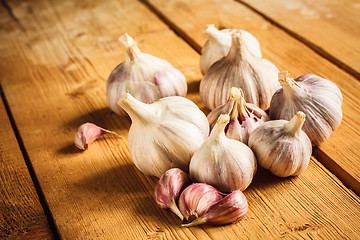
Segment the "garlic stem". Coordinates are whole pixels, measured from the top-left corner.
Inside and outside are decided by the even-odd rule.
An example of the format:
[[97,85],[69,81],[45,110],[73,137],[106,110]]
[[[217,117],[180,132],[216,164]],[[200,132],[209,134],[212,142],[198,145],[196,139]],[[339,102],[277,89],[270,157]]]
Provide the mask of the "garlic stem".
[[134,61],[140,54],[141,53],[138,47],[137,46],[136,42],[126,33],[120,37],[119,40],[126,46],[127,50],[127,57],[132,61]]
[[211,132],[209,138],[213,139],[222,138],[220,137],[225,137],[225,132],[224,130],[226,126],[229,122],[230,120],[230,116],[227,114],[221,114],[218,119],[217,122]]
[[299,111],[300,112],[297,112],[295,116],[288,122],[284,124],[284,128],[286,132],[287,132],[293,136],[294,136],[299,133],[303,124],[305,120],[305,115],[303,112]]
[[216,28],[215,28],[214,24],[209,24],[211,25],[207,25],[207,27],[203,32],[204,35],[208,37],[208,39],[212,41],[215,41],[219,42],[223,37],[223,33],[219,30]]
[[180,226],[185,227],[190,227],[203,224],[204,223],[206,223],[206,218],[200,218],[202,217],[198,218],[191,222],[186,224],[183,224]]
[[143,121],[144,122],[153,122],[157,120],[155,119],[158,119],[157,111],[153,111],[155,110],[148,104],[142,102],[134,98],[131,94],[127,92],[121,96],[118,102],[117,102],[119,106],[121,106],[128,114],[132,120],[136,118]]

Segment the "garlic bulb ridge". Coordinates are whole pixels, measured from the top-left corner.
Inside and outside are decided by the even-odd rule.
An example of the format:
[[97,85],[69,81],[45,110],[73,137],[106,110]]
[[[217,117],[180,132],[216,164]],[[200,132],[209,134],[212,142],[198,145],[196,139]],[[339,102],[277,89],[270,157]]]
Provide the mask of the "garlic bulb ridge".
[[204,76],[200,83],[200,95],[206,107],[211,110],[218,106],[225,104],[229,97],[231,87],[237,87],[243,90],[246,102],[255,104],[263,110],[269,109],[271,97],[280,86],[277,80],[278,69],[270,62],[268,60],[254,56],[249,50],[244,41],[242,34],[238,31],[232,31],[232,41],[230,49],[227,55],[210,66],[209,70]]
[[181,72],[176,69],[168,62],[164,60],[145,53],[140,52],[135,41],[126,33],[118,39],[127,47],[126,60],[117,66],[111,73],[107,81],[107,101],[110,108],[119,115],[124,115],[126,114],[117,103],[118,100],[122,94],[129,92],[137,99],[145,103],[151,103],[163,97],[170,96],[185,96],[187,91],[187,85],[185,77]]
[[195,153],[191,159],[190,164],[190,177],[193,181],[206,183],[215,187],[220,191],[225,192],[230,192],[236,190],[244,190],[249,186],[256,171],[256,160],[254,155],[250,148],[243,143],[232,139],[228,139],[225,135],[224,130],[230,119],[229,115],[220,115],[218,120],[211,132],[210,135]]
[[130,93],[126,93],[119,99],[119,104],[129,115],[132,121],[128,136],[128,142],[130,153],[137,168],[146,174],[159,177],[167,170],[171,168],[176,167],[188,173],[188,167],[191,157],[208,136],[209,132],[209,125],[205,114],[191,101],[183,97],[175,96],[162,98],[151,104],[146,104],[134,98]]
[[279,81],[282,87],[282,88],[277,91],[272,98],[269,113],[270,119],[282,119],[289,120],[297,111],[301,111],[305,113],[307,117],[305,124],[304,122],[303,130],[309,137],[313,145],[317,145],[329,138],[330,134],[340,125],[342,118],[342,112],[341,108],[342,102],[342,95],[340,90],[335,84],[328,80],[312,74],[306,74],[299,77],[294,80],[289,75],[287,71],[279,73]]

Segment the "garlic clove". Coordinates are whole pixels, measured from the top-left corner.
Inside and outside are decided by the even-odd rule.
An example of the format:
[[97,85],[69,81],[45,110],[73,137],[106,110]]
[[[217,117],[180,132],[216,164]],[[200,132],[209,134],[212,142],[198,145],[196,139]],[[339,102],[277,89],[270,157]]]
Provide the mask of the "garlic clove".
[[305,114],[302,112],[298,112],[290,121],[282,120],[274,120],[264,123],[258,127],[250,134],[249,143],[250,148],[253,150],[257,158],[259,165],[266,169],[270,170],[275,175],[281,177],[296,176],[303,172],[308,166],[312,152],[312,147],[311,142],[305,132],[301,130],[305,120]]
[[243,90],[246,102],[255,104],[263,110],[267,110],[269,107],[271,98],[273,94],[280,86],[277,80],[278,69],[270,62],[262,58],[257,57],[250,53],[244,41],[242,34],[238,31],[232,31],[232,43],[228,54],[224,57],[213,64],[211,66],[204,76],[200,83],[200,95],[206,107],[212,110],[218,106],[225,104],[229,97],[231,87],[237,87]]
[[246,214],[248,210],[248,203],[246,197],[241,191],[237,190],[231,193],[213,205],[202,215],[193,221],[187,224],[181,225],[185,227],[190,227],[202,224],[207,223],[215,225],[222,225],[226,224],[235,223],[242,219]]
[[184,218],[176,204],[180,194],[181,190],[188,186],[191,182],[188,174],[180,169],[176,168],[173,168],[166,171],[160,178],[155,188],[155,200],[158,206],[164,209],[170,209],[174,213],[182,220]]
[[134,98],[130,93],[126,93],[119,99],[119,104],[129,115],[132,121],[128,136],[128,143],[130,152],[135,165],[141,171],[145,174],[159,177],[169,169],[176,167],[188,172],[189,163],[191,158],[194,153],[205,140],[209,133],[209,125],[206,117],[202,111],[191,101],[183,97],[175,96],[162,98],[151,104],[146,104]]
[[223,192],[230,192],[236,190],[245,190],[250,184],[256,171],[256,160],[254,155],[250,148],[243,143],[226,137],[224,131],[224,130],[230,119],[229,115],[220,115],[218,120],[211,132],[210,135],[195,153],[191,159],[189,169],[190,177],[193,181],[206,183],[213,186]]
[[74,142],[76,147],[82,150],[86,150],[88,147],[88,145],[95,141],[97,138],[106,133],[115,135],[119,137],[123,137],[118,134],[112,131],[107,130],[96,125],[92,123],[83,123],[78,129],[75,135],[75,137]]
[[179,208],[182,214],[188,221],[192,221],[200,216],[205,212],[214,204],[222,198],[220,192],[215,188],[207,184],[201,183],[196,183],[187,187],[181,194],[179,200]]
[[127,49],[126,56],[126,60],[117,66],[111,73],[107,81],[107,101],[110,108],[119,115],[126,115],[126,113],[117,103],[117,102],[121,95],[127,92],[131,93],[135,98],[145,103],[151,103],[163,97],[172,96],[185,96],[187,91],[187,85],[185,76],[168,62],[164,60],[142,52],[138,49],[136,42],[126,33],[118,39],[124,44]]
[[[208,39],[205,43],[201,51],[200,62],[200,66],[203,76],[207,72],[210,66],[214,63],[227,55],[229,51],[231,44],[231,33],[235,30],[230,29],[226,29],[218,30],[213,24],[209,24],[206,28],[203,33]],[[254,36],[248,32],[243,30],[239,30],[242,34],[244,38],[244,42],[247,46],[251,53],[258,57],[262,56],[260,48],[260,44]]]
[[294,79],[290,77],[287,71],[279,73],[279,81],[282,87],[278,90],[276,92],[272,98],[269,111],[269,115],[271,119],[281,119],[290,120],[296,112],[301,111],[305,113],[307,117],[305,124],[304,122],[303,130],[309,137],[313,145],[317,145],[329,138],[330,134],[340,125],[342,118],[342,112],[341,108],[342,102],[342,95],[340,90],[335,84],[328,80],[312,74],[306,74]]

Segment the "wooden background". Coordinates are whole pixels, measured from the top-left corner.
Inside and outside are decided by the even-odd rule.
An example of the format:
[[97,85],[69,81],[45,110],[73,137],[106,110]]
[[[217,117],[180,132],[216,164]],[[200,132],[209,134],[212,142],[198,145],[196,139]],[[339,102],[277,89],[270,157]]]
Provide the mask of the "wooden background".
[[[85,0],[81,1],[61,0],[2,0],[0,8],[0,70],[1,92],[0,115],[0,238],[17,239],[285,239],[360,239],[360,126],[360,83],[360,1],[322,0],[279,0],[275,1],[255,0],[232,1],[228,0],[199,0],[195,1],[177,0],[115,0],[103,1]],[[235,28],[247,30],[259,40],[264,57],[274,63],[281,71],[288,70],[294,77],[307,73],[313,73],[336,82],[343,94],[343,122],[325,143],[314,149],[310,165],[300,177],[280,179],[260,168],[249,188],[244,193],[249,201],[249,210],[245,218],[236,224],[218,227],[208,226],[181,228],[179,219],[171,213],[158,208],[153,199],[153,191],[157,178],[143,175],[133,164],[127,146],[127,135],[131,122],[129,118],[116,116],[106,105],[106,80],[112,69],[125,59],[125,49],[117,39],[126,32],[135,39],[142,51],[167,60],[187,77],[189,88],[188,97],[207,113],[198,94],[199,81],[202,77],[199,67],[199,52],[206,39],[201,33],[208,23],[221,28]],[[106,136],[93,143],[86,152],[80,152],[74,147],[73,138],[78,126],[88,121],[117,132],[126,138]]]

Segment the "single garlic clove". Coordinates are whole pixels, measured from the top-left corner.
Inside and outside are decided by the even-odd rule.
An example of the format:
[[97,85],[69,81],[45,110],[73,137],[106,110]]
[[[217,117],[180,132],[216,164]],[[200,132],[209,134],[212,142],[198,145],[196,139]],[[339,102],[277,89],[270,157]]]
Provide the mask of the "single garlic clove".
[[224,130],[230,119],[229,115],[220,115],[218,120],[211,132],[210,135],[195,153],[191,159],[190,164],[190,177],[193,181],[206,183],[211,185],[223,192],[230,192],[236,190],[245,190],[250,184],[256,171],[256,159],[250,148],[243,143],[226,137],[224,131]]
[[146,104],[134,98],[130,93],[126,93],[120,98],[119,103],[124,110],[128,113],[132,121],[128,136],[128,143],[130,152],[135,165],[141,171],[146,174],[159,177],[169,169],[176,167],[188,172],[189,163],[192,156],[207,137],[209,133],[209,125],[206,117],[202,111],[191,101],[183,97],[175,96],[162,98],[151,104]]
[[87,146],[96,140],[96,139],[102,135],[107,133],[115,135],[119,137],[121,137],[120,135],[112,131],[107,130],[96,125],[92,123],[83,123],[78,129],[75,135],[75,137],[74,142],[76,147],[82,150],[85,150],[89,147]]
[[248,49],[244,41],[242,34],[238,31],[232,31],[232,43],[228,54],[224,57],[213,64],[211,66],[204,76],[200,83],[200,95],[206,107],[212,110],[218,106],[225,104],[229,97],[231,87],[237,87],[243,90],[246,102],[255,104],[265,111],[269,108],[271,98],[274,93],[280,86],[277,80],[278,69],[270,62],[268,60],[254,56]]
[[250,148],[254,151],[260,166],[271,171],[275,175],[282,177],[294,176],[298,175],[305,170],[309,163],[312,151],[312,147],[311,142],[307,135],[301,129],[305,120],[305,114],[302,112],[298,112],[290,121],[282,120],[275,120],[264,123],[258,127],[250,134],[249,143]]
[[[214,63],[227,55],[229,51],[231,44],[231,37],[232,29],[226,29],[218,30],[213,24],[209,24],[206,28],[203,33],[208,39],[205,43],[201,50],[200,63],[200,68],[203,75],[207,72],[210,66]],[[260,44],[254,36],[248,32],[243,30],[239,30],[242,34],[244,38],[244,42],[248,48],[251,53],[258,57],[262,56],[260,48]]]
[[183,224],[184,227],[189,227],[207,223],[215,225],[222,225],[226,224],[235,223],[242,219],[246,214],[248,210],[248,203],[246,197],[241,191],[237,190],[231,193],[213,205],[202,215],[193,221],[187,224]]
[[135,98],[145,103],[151,103],[163,97],[172,96],[185,96],[187,91],[187,85],[185,76],[168,62],[164,60],[142,52],[138,48],[136,43],[130,36],[125,33],[119,39],[127,48],[126,60],[117,66],[111,73],[107,81],[107,101],[110,108],[119,115],[126,115],[126,113],[117,103],[117,102],[121,95],[127,92],[131,93]]
[[191,183],[189,176],[187,173],[178,168],[173,168],[166,171],[160,178],[155,188],[155,200],[158,206],[164,209],[169,209],[173,212],[182,220],[184,218],[176,204],[180,194],[181,190],[183,189]]
[[201,183],[196,183],[187,187],[181,194],[179,200],[179,208],[182,214],[188,221],[192,221],[200,216],[205,212],[214,204],[222,198],[220,192],[215,188],[207,184]]
[[309,137],[313,145],[317,145],[329,138],[330,134],[340,125],[342,118],[342,112],[341,108],[342,102],[342,95],[340,90],[335,84],[328,80],[312,74],[306,74],[294,79],[290,77],[287,71],[279,73],[279,81],[282,87],[278,90],[276,92],[272,98],[269,111],[269,115],[271,119],[281,119],[290,120],[296,112],[301,111],[305,113],[307,117],[305,124],[304,122],[303,130]]
[[209,113],[207,117],[210,124],[211,129],[216,124],[217,119],[220,115],[225,113],[230,115],[230,122],[225,129],[225,133],[227,137],[236,140],[240,141],[247,144],[249,135],[255,128],[264,122],[269,120],[268,114],[262,110],[258,107],[253,104],[246,103],[242,90],[238,88],[232,87],[230,91],[230,96],[228,100],[225,104],[218,107],[214,109]]

